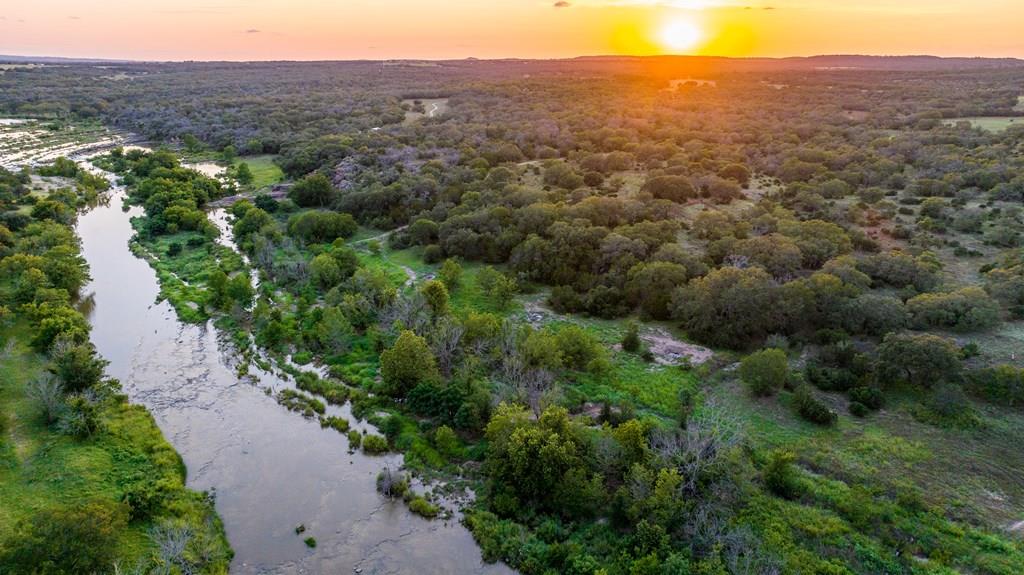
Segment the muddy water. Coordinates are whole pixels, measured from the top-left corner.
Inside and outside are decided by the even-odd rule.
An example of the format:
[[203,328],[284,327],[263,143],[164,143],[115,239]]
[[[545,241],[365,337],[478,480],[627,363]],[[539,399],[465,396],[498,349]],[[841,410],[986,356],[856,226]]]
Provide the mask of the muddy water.
[[[374,478],[382,468],[401,465],[401,456],[371,457],[349,452],[345,436],[282,408],[267,391],[293,386],[293,382],[268,372],[255,373],[256,384],[237,378],[231,353],[222,345],[213,327],[181,324],[168,303],[155,303],[159,288],[153,269],[129,252],[130,218],[139,215],[138,208],[122,211],[124,191],[115,187],[107,203],[82,214],[76,227],[94,280],[84,289],[84,309],[93,325],[92,340],[109,363],[108,374],[119,379],[132,401],[146,405],[187,465],[189,487],[216,493],[216,505],[235,553],[231,573],[510,573],[505,565],[485,565],[469,532],[455,521],[428,521],[410,513],[401,502],[391,502],[375,493]],[[307,548],[302,539],[310,535],[318,541],[316,549]],[[295,527],[301,524],[307,528],[302,536],[295,535]],[[334,408],[331,412],[351,416],[347,408]]]

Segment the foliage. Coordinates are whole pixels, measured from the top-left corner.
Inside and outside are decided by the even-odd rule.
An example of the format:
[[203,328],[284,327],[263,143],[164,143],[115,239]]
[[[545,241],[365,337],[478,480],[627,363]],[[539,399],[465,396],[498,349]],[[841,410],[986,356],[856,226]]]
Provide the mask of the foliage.
[[771,395],[782,388],[788,376],[788,360],[784,351],[777,349],[765,349],[747,356],[742,360],[739,372],[741,378],[754,394],[761,396]]
[[406,329],[399,336],[391,348],[381,353],[380,361],[385,393],[394,397],[405,397],[417,384],[436,380],[439,376],[435,359],[425,339]]

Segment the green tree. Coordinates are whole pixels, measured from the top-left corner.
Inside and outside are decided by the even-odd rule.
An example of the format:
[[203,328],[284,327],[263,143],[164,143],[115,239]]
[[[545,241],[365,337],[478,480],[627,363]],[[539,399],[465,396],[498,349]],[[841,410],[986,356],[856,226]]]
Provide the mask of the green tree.
[[690,277],[686,268],[679,264],[667,262],[640,263],[630,269],[627,289],[631,302],[635,305],[639,305],[641,312],[645,317],[660,320],[668,319],[671,314],[670,304],[673,291],[678,287],[686,285]]
[[345,315],[338,307],[324,307],[323,314],[316,327],[316,338],[321,347],[335,354],[342,353],[348,351],[355,333],[351,324]]
[[235,178],[240,185],[244,186],[248,186],[252,184],[254,180],[254,176],[249,166],[246,162],[242,162],[235,168]]
[[891,333],[885,337],[878,349],[878,368],[883,381],[905,381],[911,384],[927,388],[943,381],[955,381],[959,378],[962,366],[960,349],[953,340],[932,334]]
[[420,290],[434,318],[442,317],[448,313],[449,305],[449,296],[448,291],[443,282],[435,280],[431,280],[424,283]]
[[316,285],[326,290],[338,285],[343,279],[342,271],[335,260],[330,254],[322,253],[313,258],[309,266],[310,274],[310,280]]
[[187,152],[192,153],[197,153],[202,151],[203,146],[199,139],[189,132],[182,137],[182,142]]
[[742,269],[727,267],[714,270],[706,276],[692,280],[688,285],[676,289],[673,295],[673,305],[674,315],[691,336],[710,344],[731,347],[741,347],[772,333],[780,332],[786,323],[781,304],[783,298],[772,279],[764,270],[757,268]]
[[65,390],[72,393],[80,392],[100,382],[108,363],[97,355],[92,344],[88,342],[76,343],[72,340],[61,338],[54,343],[50,353],[51,361],[50,371],[61,381]]
[[241,308],[246,309],[252,306],[253,300],[255,293],[251,283],[250,277],[244,273],[239,273],[228,280],[224,290],[224,295],[231,300],[237,303]]
[[788,360],[785,353],[781,350],[772,348],[759,351],[749,355],[742,360],[739,372],[742,380],[755,395],[764,396],[771,395],[784,386],[788,373]]
[[449,291],[454,291],[460,284],[462,273],[462,268],[456,260],[449,258],[444,261],[438,272],[438,276],[445,285]]
[[397,398],[405,397],[409,391],[421,382],[439,380],[439,374],[435,359],[425,339],[406,329],[401,333],[393,346],[389,349],[384,351],[380,356],[381,374],[384,385],[384,393]]
[[298,205],[304,207],[325,207],[331,204],[335,199],[337,192],[327,177],[319,172],[305,177],[294,184],[289,191],[289,197]]

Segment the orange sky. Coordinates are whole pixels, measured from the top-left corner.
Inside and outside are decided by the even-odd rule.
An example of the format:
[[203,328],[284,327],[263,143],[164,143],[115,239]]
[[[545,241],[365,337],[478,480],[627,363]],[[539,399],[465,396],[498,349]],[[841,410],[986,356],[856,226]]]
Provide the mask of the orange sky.
[[432,2],[401,0],[7,0],[0,7],[0,54],[175,60],[344,59],[502,57],[567,57],[588,54],[636,54],[689,53],[735,56],[780,56],[847,53],[1024,57],[1024,0],[567,0],[460,0]]

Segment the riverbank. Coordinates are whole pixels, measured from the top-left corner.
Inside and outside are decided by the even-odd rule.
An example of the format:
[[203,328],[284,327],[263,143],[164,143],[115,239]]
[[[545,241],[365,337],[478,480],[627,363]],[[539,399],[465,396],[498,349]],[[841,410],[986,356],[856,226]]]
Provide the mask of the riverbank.
[[[89,327],[81,313],[87,313],[93,303],[81,285],[91,271],[81,255],[71,222],[84,197],[94,197],[96,189],[69,191],[65,187],[38,198],[21,226],[10,232],[4,225],[0,271],[0,498],[0,573],[150,571],[159,567],[212,575],[227,573],[232,553],[210,494],[186,489],[186,468],[145,407],[129,402],[117,380],[102,380],[103,362],[88,345]],[[27,190],[14,185],[14,198],[28,198]]]
[[[244,259],[231,247],[230,236],[215,240],[191,230],[148,236],[142,207],[120,208],[126,191],[118,186],[110,205],[91,212],[78,223],[85,257],[93,267],[92,300],[93,342],[111,361],[110,371],[123,379],[128,396],[148,407],[189,468],[188,485],[195,489],[216,491],[217,508],[236,554],[231,573],[371,572],[432,573],[505,573],[503,565],[485,565],[470,533],[456,521],[422,519],[403,504],[375,492],[375,479],[382,470],[400,468],[404,459],[398,454],[362,454],[346,434],[278,404],[278,400],[299,393],[300,381],[309,381],[311,366],[300,366],[251,351],[248,358],[241,353],[251,329],[245,321],[244,305],[220,310],[210,304],[206,281],[215,270],[230,272],[232,279],[248,277]],[[217,325],[201,317],[193,323],[181,322],[160,281],[193,295],[194,307],[179,299],[178,308],[215,316]],[[347,421],[356,438],[380,433],[372,425],[356,420],[349,405],[325,405],[323,416]],[[147,261],[134,256],[127,246],[137,232],[136,249],[152,255]],[[306,546],[307,536],[316,540],[316,547]]]

